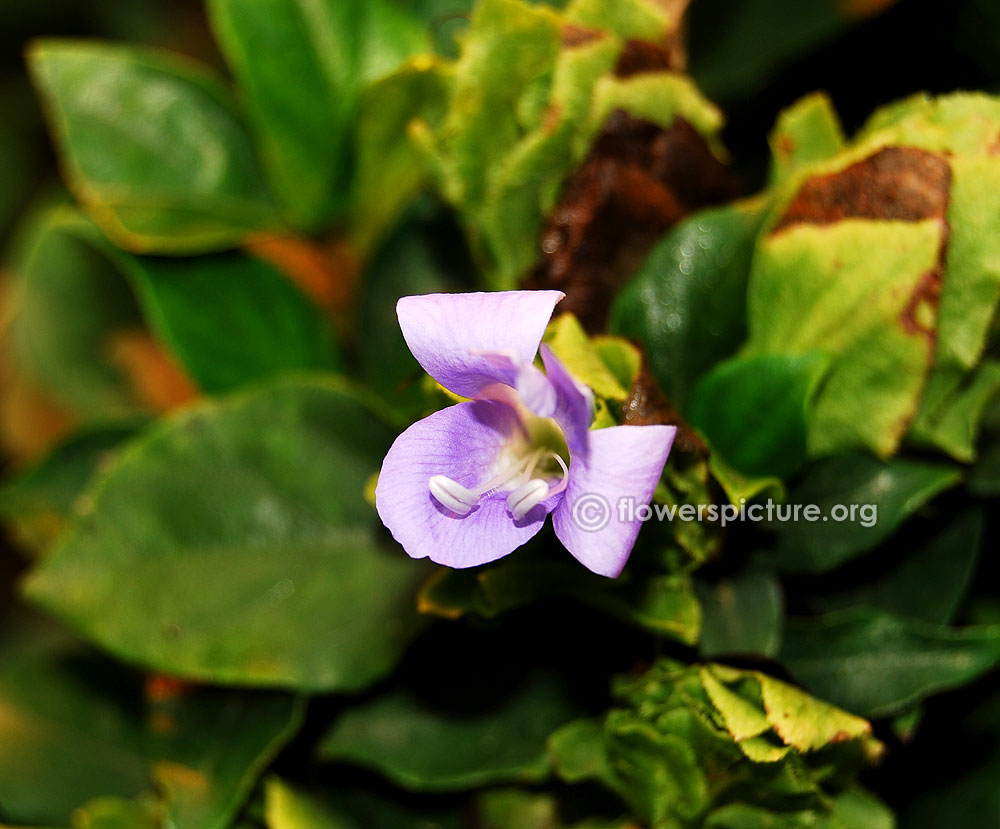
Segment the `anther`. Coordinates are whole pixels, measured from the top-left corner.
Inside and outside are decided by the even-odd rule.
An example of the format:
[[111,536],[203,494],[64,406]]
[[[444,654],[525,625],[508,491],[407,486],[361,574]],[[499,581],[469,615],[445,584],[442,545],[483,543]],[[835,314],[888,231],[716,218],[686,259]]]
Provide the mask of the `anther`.
[[444,475],[435,475],[429,479],[429,489],[432,496],[443,506],[460,516],[467,515],[479,500],[479,495]]
[[511,492],[507,499],[507,507],[515,521],[519,520],[549,496],[549,486],[545,481],[536,478],[528,481]]

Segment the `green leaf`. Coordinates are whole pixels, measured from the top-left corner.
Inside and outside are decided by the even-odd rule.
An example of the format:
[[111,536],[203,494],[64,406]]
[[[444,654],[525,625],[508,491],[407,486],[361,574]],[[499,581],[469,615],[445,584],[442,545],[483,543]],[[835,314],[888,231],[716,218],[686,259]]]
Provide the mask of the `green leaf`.
[[837,609],[857,605],[866,605],[895,614],[938,624],[952,622],[976,571],[983,545],[985,518],[982,508],[970,507],[911,549],[907,546],[905,553],[890,569],[874,577],[868,576],[863,584],[854,589],[832,595],[821,596],[817,603],[825,609]]
[[131,283],[148,324],[203,390],[210,393],[223,392],[285,371],[308,370],[338,370],[342,361],[328,320],[290,280],[268,264],[239,251],[190,259],[135,257],[110,245],[96,226],[83,217],[68,210],[52,214],[52,231],[82,246],[89,246],[123,273]]
[[827,361],[819,353],[800,356],[752,356],[735,358],[719,365],[700,380],[693,390],[685,410],[689,422],[704,435],[713,451],[719,453],[727,464],[749,476],[786,478],[797,471],[806,458],[807,411],[817,385],[826,369]]
[[247,98],[272,183],[288,213],[299,227],[311,229],[344,207],[348,193],[353,121],[363,86],[394,70],[412,54],[429,51],[429,37],[420,21],[391,0],[214,0],[209,5],[214,31]]
[[221,393],[286,372],[309,370],[337,371],[343,364],[330,324],[323,314],[291,281],[268,264],[240,251],[188,260],[158,259],[119,255],[119,262],[129,275],[151,327],[176,356],[199,387],[207,393]]
[[[299,727],[302,715],[301,703],[289,695],[270,693],[239,693],[181,688],[170,694],[155,695],[143,690],[141,678],[95,656],[49,626],[35,621],[6,629],[0,648],[0,810],[6,817],[27,823],[66,824],[74,808],[101,795],[129,798],[160,785],[169,821],[180,829],[224,829],[236,815],[262,770]],[[110,804],[96,811],[116,814],[125,807]]]
[[791,107],[781,112],[768,140],[772,155],[771,181],[780,184],[793,173],[810,164],[834,156],[844,147],[845,139],[841,124],[829,96],[824,93],[814,93],[799,100]]
[[870,609],[859,609],[854,611],[832,614],[810,621],[793,621],[787,625],[780,659],[795,678],[817,695],[849,710],[868,717],[885,717],[899,712],[932,694],[963,685],[993,668],[1000,660],[1000,624],[951,629]]
[[0,486],[0,517],[15,522],[19,539],[33,549],[43,550],[58,536],[76,506],[81,495],[98,470],[109,462],[115,450],[140,430],[145,420],[131,420],[86,427],[61,442],[36,464]]
[[697,641],[701,618],[701,611],[688,576],[681,574],[658,574],[609,580],[588,572],[572,561],[521,560],[515,558],[469,573],[441,568],[425,584],[420,594],[420,606],[423,611],[447,618],[457,618],[471,613],[490,619],[519,607],[556,596],[568,596],[661,637],[677,640],[690,645]]
[[694,383],[715,364],[734,353],[746,336],[745,309],[746,288],[754,242],[763,217],[762,204],[744,203],[702,212],[680,223],[654,249],[637,275],[619,295],[612,308],[611,330],[642,341],[653,373],[672,404],[683,408]]
[[705,829],[812,829],[895,829],[896,825],[894,815],[882,802],[859,786],[854,785],[832,799],[830,812],[817,814],[812,811],[779,812],[769,809],[737,804],[723,806],[706,817]]
[[102,44],[44,41],[34,46],[28,56],[35,83],[41,92],[59,148],[69,186],[102,228],[120,245],[134,251],[165,253],[196,253],[236,246],[253,232],[277,226],[275,212],[258,168],[252,143],[227,90],[204,68],[178,56],[148,49]]
[[417,195],[429,177],[430,171],[417,145],[410,137],[410,125],[417,119],[434,127],[442,120],[448,85],[447,69],[438,61],[418,59],[368,87],[362,95],[355,125],[355,169],[348,220],[350,238],[363,255],[371,251],[404,209]]
[[[691,41],[692,72],[701,87],[714,99],[737,101],[748,98],[767,84],[782,68],[799,58],[815,53],[830,40],[849,29],[854,15],[844,12],[852,5],[834,0],[819,0],[803,5],[795,0],[745,0],[735,3],[730,0],[700,0],[692,5],[689,24]],[[855,15],[861,18],[880,9],[883,4],[871,3],[871,11]]]
[[321,789],[307,789],[273,777],[266,780],[265,789],[264,819],[269,829],[389,829],[460,829],[465,825],[458,810],[446,811],[433,805],[426,806],[411,799],[398,803],[383,790],[372,792],[359,788],[356,783],[350,784],[350,789],[339,789],[326,786]]
[[759,240],[748,290],[749,356],[769,354],[791,356],[821,352],[831,356],[831,367],[809,417],[808,449],[813,456],[862,446],[884,456],[894,452],[915,413],[931,358],[929,340],[921,331],[903,324],[911,297],[917,297],[928,274],[936,271],[942,239],[941,222],[931,219],[920,221],[845,221],[821,225],[799,223],[777,230]]
[[377,518],[362,493],[395,434],[355,392],[331,380],[298,380],[188,409],[129,446],[91,495],[94,510],[77,520],[61,546],[27,579],[28,596],[78,627],[91,639],[121,657],[169,674],[216,683],[298,687],[311,690],[360,689],[389,670],[420,627],[411,598],[425,570],[393,545],[384,549],[374,535]]
[[112,360],[116,335],[142,328],[142,318],[129,285],[114,266],[75,233],[79,220],[77,212],[63,207],[43,214],[28,230],[23,260],[15,266],[17,273],[12,300],[12,317],[6,339],[13,363],[54,400],[72,412],[94,419],[129,416],[143,408],[125,373]]
[[779,534],[779,546],[775,555],[767,559],[788,572],[825,572],[875,548],[892,535],[901,524],[938,494],[960,482],[960,471],[950,465],[898,458],[889,462],[882,462],[868,455],[849,453],[822,460],[810,466],[789,496],[789,503],[781,508],[787,511],[797,505],[818,507],[817,521],[786,521],[775,527]]
[[458,229],[421,203],[409,213],[406,220],[393,232],[370,261],[359,289],[358,312],[358,329],[363,342],[360,357],[362,375],[368,384],[394,406],[415,418],[426,411],[428,406],[420,384],[423,373],[404,340],[396,314],[396,304],[402,296],[451,292],[462,287],[463,277],[472,271],[472,265],[463,249],[451,242]]
[[429,159],[442,194],[460,211],[473,248],[486,271],[488,285],[501,289],[513,288],[539,257],[539,230],[554,208],[567,175],[584,159],[610,114],[619,110],[669,129],[680,116],[715,144],[723,116],[687,78],[670,72],[651,72],[624,79],[611,76],[625,42],[611,32],[599,31],[582,42],[562,43],[562,29],[571,21],[548,8],[514,0],[485,0],[476,4],[455,70],[446,116],[436,128],[418,123],[412,132]]
[[145,796],[130,800],[108,797],[95,798],[73,812],[73,825],[79,829],[162,829],[165,817],[163,806],[150,796]]
[[[476,826],[482,829],[634,829],[634,823],[626,818],[614,819],[597,817],[569,823],[562,815],[562,805],[558,799],[550,794],[511,788],[486,790],[476,798]],[[575,802],[567,798],[567,804],[575,806]],[[579,807],[575,812],[580,813]]]
[[[589,337],[575,316],[569,312],[558,316],[549,324],[544,337],[545,342],[576,379],[588,386],[599,396],[622,403],[628,395],[630,386],[624,386],[604,360],[595,343]],[[641,356],[637,352],[630,362],[641,365]],[[621,341],[622,346],[629,347],[627,343]]]
[[[355,764],[378,771],[405,788],[433,791],[466,789],[499,782],[541,780],[549,774],[550,761],[545,742],[552,731],[582,713],[559,679],[542,673],[527,678],[498,695],[494,679],[469,674],[463,666],[450,681],[444,681],[445,699],[424,698],[405,688],[391,691],[369,702],[346,710],[323,740],[319,752],[324,759]],[[457,699],[452,688],[462,687]]]
[[739,654],[772,657],[778,652],[784,615],[782,590],[776,579],[769,574],[750,571],[714,584],[698,583],[697,592],[702,608],[702,627],[698,650],[704,657],[709,658]]

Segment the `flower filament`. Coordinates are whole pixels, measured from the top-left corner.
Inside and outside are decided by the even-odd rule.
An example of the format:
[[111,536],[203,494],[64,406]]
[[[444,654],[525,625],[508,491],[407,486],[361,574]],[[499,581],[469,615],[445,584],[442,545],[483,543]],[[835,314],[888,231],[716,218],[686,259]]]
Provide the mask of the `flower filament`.
[[[435,475],[429,479],[429,489],[432,496],[439,504],[459,516],[467,515],[482,499],[508,489],[507,507],[515,521],[520,520],[536,506],[548,498],[563,491],[568,484],[568,467],[560,455],[550,450],[539,448],[522,456],[498,474],[475,489],[470,489],[443,475]],[[553,487],[545,478],[533,477],[540,464],[550,465],[553,459],[561,469],[560,481]]]

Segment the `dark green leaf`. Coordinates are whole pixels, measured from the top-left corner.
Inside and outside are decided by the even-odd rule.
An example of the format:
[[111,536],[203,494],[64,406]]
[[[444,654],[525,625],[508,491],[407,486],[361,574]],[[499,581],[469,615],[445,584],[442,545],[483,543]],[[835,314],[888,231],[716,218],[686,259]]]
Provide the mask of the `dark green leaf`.
[[394,546],[382,547],[375,536],[375,513],[362,494],[395,433],[353,391],[333,381],[303,380],[275,385],[246,395],[191,408],[133,444],[92,494],[93,512],[76,520],[64,542],[28,579],[27,594],[119,656],[174,675],[220,683],[299,687],[313,690],[358,689],[389,670],[419,627],[412,595],[426,570]]
[[121,255],[119,260],[131,279],[151,327],[176,356],[201,389],[209,393],[223,392],[285,372],[300,370],[338,370],[342,363],[330,324],[321,312],[291,281],[268,264],[238,251],[190,260],[159,259]]
[[429,51],[429,36],[418,20],[392,0],[214,0],[209,5],[216,34],[247,97],[256,127],[262,138],[263,153],[272,182],[291,218],[307,229],[329,218],[332,212],[345,206],[348,191],[353,120],[363,85],[396,69],[411,54]]
[[640,340],[645,346],[651,369],[672,403],[683,408],[690,390],[698,378],[718,362],[732,354],[746,337],[746,286],[754,244],[763,216],[763,205],[746,203],[702,212],[680,224],[659,243],[633,281],[621,293],[613,305],[611,330]]
[[932,694],[960,686],[991,670],[1000,660],[1000,625],[985,625],[956,630],[869,609],[859,609],[818,618],[814,620],[790,622],[786,628],[780,658],[795,678],[817,695],[856,713],[870,717],[885,717],[900,711]]
[[132,797],[157,785],[161,788],[170,820],[179,829],[221,829],[228,825],[248,795],[260,771],[299,727],[302,706],[291,696],[272,693],[239,693],[179,688],[170,694],[151,694],[143,689],[141,678],[93,655],[47,625],[23,622],[0,646],[0,814],[17,821],[65,826],[73,809],[98,796]]
[[913,549],[907,548],[903,556],[890,569],[852,590],[820,598],[819,604],[826,609],[835,609],[864,604],[892,613],[938,624],[945,624],[953,620],[976,569],[982,547],[985,520],[982,508],[970,508],[960,514]]
[[272,777],[266,782],[264,816],[268,829],[460,829],[465,826],[458,805],[449,811],[436,803],[426,805],[412,799],[398,803],[383,790],[367,791],[354,784],[348,789],[338,789],[329,787],[306,789]]
[[739,654],[772,657],[778,652],[784,615],[782,590],[776,579],[768,573],[748,572],[715,584],[697,583],[697,593],[702,605],[702,626],[699,649],[703,657],[710,658]]
[[142,408],[125,372],[112,361],[116,335],[142,328],[143,322],[133,294],[117,268],[76,233],[81,218],[71,209],[61,208],[43,214],[29,229],[23,259],[18,265],[12,305],[12,319],[7,334],[11,359],[29,378],[66,409],[89,418],[111,418],[131,414]]
[[359,336],[363,345],[360,356],[363,375],[368,384],[395,406],[416,416],[427,406],[419,383],[423,373],[405,342],[396,315],[396,304],[402,296],[454,291],[462,286],[462,277],[471,272],[472,267],[463,249],[441,242],[442,237],[449,238],[459,231],[453,225],[435,218],[426,204],[421,204],[381,247],[366,270],[359,299]]
[[796,472],[806,458],[807,408],[826,365],[826,360],[821,355],[789,356],[766,355],[733,359],[719,365],[700,380],[693,390],[685,411],[690,423],[705,436],[712,450],[719,453],[728,465],[747,475],[787,477]]
[[461,706],[455,704],[454,693],[449,690],[450,704],[420,697],[404,689],[393,691],[360,706],[346,710],[324,739],[320,751],[325,759],[353,763],[379,771],[400,785],[417,790],[454,790],[513,780],[533,781],[546,777],[550,765],[545,743],[553,729],[582,714],[559,679],[544,675],[531,676],[500,696],[496,692],[496,683],[482,675],[469,675],[464,665],[451,680],[462,684]]
[[830,570],[876,547],[893,534],[903,521],[922,507],[937,494],[956,485],[960,479],[960,471],[949,465],[898,458],[889,462],[882,462],[868,455],[848,453],[825,459],[809,467],[803,475],[801,483],[790,493],[786,510],[796,505],[819,507],[819,518],[815,521],[800,520],[784,522],[776,527],[780,535],[778,553],[770,560],[790,572],[821,572]]
[[70,187],[105,231],[125,248],[146,252],[200,252],[236,246],[251,232],[276,226],[275,212],[260,174],[251,140],[225,87],[202,66],[168,53],[118,45],[47,41],[34,46],[29,55],[33,77],[44,99]]
[[86,427],[58,444],[48,455],[32,467],[4,483],[0,490],[0,517],[15,521],[20,539],[33,548],[41,549],[47,546],[61,530],[77,504],[80,496],[99,468],[108,463],[116,449],[139,431],[145,420],[131,420]]

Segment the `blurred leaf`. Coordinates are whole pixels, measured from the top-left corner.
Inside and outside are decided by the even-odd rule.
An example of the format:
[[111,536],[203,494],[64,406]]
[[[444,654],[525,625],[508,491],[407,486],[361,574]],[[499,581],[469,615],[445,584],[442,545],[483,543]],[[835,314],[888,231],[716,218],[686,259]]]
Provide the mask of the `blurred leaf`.
[[746,337],[745,310],[746,288],[754,242],[763,217],[761,206],[746,203],[705,211],[682,222],[659,243],[633,281],[620,294],[613,305],[611,330],[643,342],[651,369],[672,404],[684,408],[691,386],[711,367],[734,352]]
[[[903,522],[938,494],[958,484],[960,480],[960,471],[950,465],[898,458],[889,462],[882,462],[868,455],[849,453],[826,458],[808,467],[799,483],[789,494],[788,504],[778,509],[790,510],[796,505],[818,507],[821,518],[815,521],[784,521],[775,527],[779,535],[778,551],[767,559],[787,572],[825,572],[873,549],[892,535]],[[834,512],[839,506],[848,510],[846,518],[837,521]],[[856,514],[852,517],[849,511],[856,507]]]
[[143,408],[126,372],[112,360],[114,339],[126,331],[142,329],[142,318],[129,285],[109,261],[76,235],[78,215],[70,209],[57,209],[43,214],[29,226],[22,262],[15,265],[17,274],[12,301],[12,318],[7,335],[12,361],[52,398],[71,411],[89,418],[112,418],[132,414]]
[[797,59],[811,54],[838,35],[848,30],[857,20],[877,13],[887,6],[888,2],[853,3],[848,0],[817,0],[806,5],[792,0],[697,0],[692,6],[690,15],[692,72],[701,87],[714,99],[733,101],[748,96],[764,87],[780,70]]
[[[957,459],[965,462],[974,461],[976,454],[976,445],[981,421],[988,405],[1000,393],[1000,361],[986,360],[967,377],[967,385],[954,389],[952,394],[931,413],[930,407],[921,410],[913,427],[912,436],[919,442],[928,443],[944,450]],[[929,387],[928,393],[934,393],[945,384],[941,381],[933,387]]]
[[[259,773],[297,729],[301,720],[301,705],[292,696],[269,693],[240,693],[180,688],[172,695],[144,693],[140,678],[111,663],[99,661],[59,631],[37,622],[14,631],[7,627],[0,653],[0,812],[16,821],[65,825],[74,808],[98,796],[130,797],[152,788],[155,779],[163,788],[168,818],[179,829],[224,829],[242,806]],[[122,819],[138,807],[108,801],[101,808],[91,804],[85,810]]]
[[393,690],[366,703],[346,709],[323,740],[319,752],[324,759],[355,764],[381,772],[399,785],[416,790],[460,790],[505,781],[537,781],[548,776],[550,762],[545,743],[551,731],[582,714],[560,679],[540,674],[525,678],[512,688],[505,682],[499,694],[494,678],[469,674],[463,664],[458,676],[442,683],[447,690],[456,680],[463,687],[459,701],[451,690],[446,691],[444,701],[425,698],[405,689]]
[[273,776],[267,780],[265,791],[266,803],[265,810],[268,829],[351,829],[355,824],[342,819],[316,798]]
[[440,216],[433,205],[423,201],[412,209],[404,221],[379,248],[369,263],[360,287],[358,302],[358,336],[364,346],[359,351],[362,374],[368,384],[394,406],[415,418],[425,412],[427,403],[421,388],[422,370],[405,343],[396,314],[396,304],[402,296],[450,292],[463,288],[463,280],[474,269],[463,247],[454,245],[453,237],[459,231],[453,224]]
[[880,718],[896,713],[932,694],[960,686],[991,670],[1000,660],[1000,624],[953,629],[869,609],[832,614],[809,621],[789,621],[785,631],[780,659],[792,675],[814,693],[834,703],[864,716]]
[[92,494],[93,512],[77,520],[61,546],[28,578],[29,597],[83,630],[87,636],[121,657],[178,676],[220,683],[296,687],[312,690],[357,690],[389,670],[419,628],[412,597],[425,570],[394,547],[382,550],[374,535],[375,517],[362,492],[395,433],[351,390],[333,381],[301,380],[274,385],[245,395],[191,408],[133,444]]
[[259,171],[251,141],[227,90],[202,66],[165,52],[107,44],[43,41],[29,52],[30,69],[48,111],[51,130],[56,134],[68,184],[101,227],[122,246],[140,252],[196,253],[236,246],[252,232],[276,226],[275,211]]
[[262,137],[263,153],[273,185],[290,217],[303,229],[313,228],[344,207],[350,183],[352,129],[358,100],[365,85],[396,69],[409,55],[430,51],[429,36],[418,19],[392,0],[212,0],[209,5],[215,33],[247,98],[257,131]]
[[[979,157],[951,158],[951,191],[948,210],[949,225],[947,275],[942,286],[933,366],[913,431],[920,439],[942,448],[961,461],[973,459],[979,421],[986,404],[1000,389],[1000,364],[994,361],[985,363],[977,370],[1000,297],[1000,268],[991,231],[1000,217],[1000,164],[993,156]],[[995,113],[992,122],[1000,128],[1000,113]]]
[[561,804],[556,798],[549,794],[519,789],[509,788],[484,791],[476,800],[477,826],[481,829],[634,829],[634,824],[626,818],[615,820],[596,818],[575,822],[569,822],[561,817]]
[[342,367],[342,360],[330,324],[317,307],[287,278],[270,265],[239,251],[189,260],[157,259],[122,255],[118,259],[132,281],[149,323],[203,391],[211,394],[227,391],[286,372],[301,370],[336,371]]
[[[589,337],[575,316],[569,312],[558,316],[549,324],[545,334],[544,341],[575,378],[593,390],[598,396],[622,403],[626,399],[631,384],[627,387],[622,384],[602,357],[596,345]],[[635,349],[622,341],[623,347]],[[641,366],[641,355],[637,361]]]
[[701,582],[697,583],[697,592],[702,608],[702,626],[698,652],[706,658],[734,655],[776,656],[779,649],[784,613],[782,590],[776,579],[770,574],[749,571],[711,585]]
[[779,813],[766,809],[737,804],[722,807],[708,815],[705,825],[706,829],[806,829],[811,826],[817,829],[896,829],[894,814],[876,797],[859,786],[855,785],[833,798],[830,813],[821,816],[817,822],[815,815],[801,812]]
[[163,806],[155,801],[152,797],[145,796],[132,800],[104,797],[93,799],[73,812],[72,816],[74,829],[162,829],[165,816]]
[[448,82],[447,70],[439,61],[416,59],[397,72],[381,79],[363,91],[355,124],[355,169],[348,220],[351,239],[363,254],[370,252],[385,231],[389,230],[400,213],[417,195],[430,176],[424,157],[409,136],[409,126],[417,117],[425,124],[437,125],[442,117]]
[[814,93],[799,100],[792,106],[780,113],[774,128],[768,138],[772,156],[771,181],[779,184],[793,173],[810,164],[833,156],[843,149],[845,142],[843,130],[830,98],[824,93]]
[[273,777],[266,781],[264,815],[268,829],[461,829],[463,824],[458,810],[449,811],[431,806],[419,805],[411,799],[398,804],[382,790],[376,793],[366,791],[353,783],[349,790],[329,787],[308,790]]
[[806,458],[807,409],[828,363],[820,353],[798,356],[755,356],[734,358],[717,366],[700,380],[692,391],[685,412],[690,423],[704,435],[712,450],[719,453],[727,464],[749,476],[786,478],[797,471]]
[[555,596],[567,596],[659,636],[693,645],[697,640],[701,618],[701,612],[689,578],[681,573],[622,577],[617,580],[611,580],[589,573],[572,561],[521,561],[515,558],[471,572],[440,568],[422,587],[419,598],[421,611],[455,619],[471,613],[489,619],[519,607]]
[[52,229],[82,245],[90,246],[129,279],[148,324],[206,393],[223,392],[284,371],[340,368],[341,360],[329,321],[289,279],[268,264],[239,251],[189,259],[136,257],[111,246],[96,226],[70,209],[54,214]]
[[140,430],[146,421],[137,419],[103,425],[97,424],[84,428],[58,444],[49,454],[36,464],[0,486],[0,516],[17,524],[19,539],[33,549],[41,551],[56,538],[73,512],[78,499],[97,471],[108,462],[116,449]]
[[903,557],[887,572],[866,579],[865,583],[852,590],[819,597],[818,604],[825,609],[835,609],[858,605],[866,605],[903,616],[943,625],[953,621],[975,573],[983,545],[985,518],[983,508],[973,507],[965,510],[931,535],[914,549],[907,548]]

